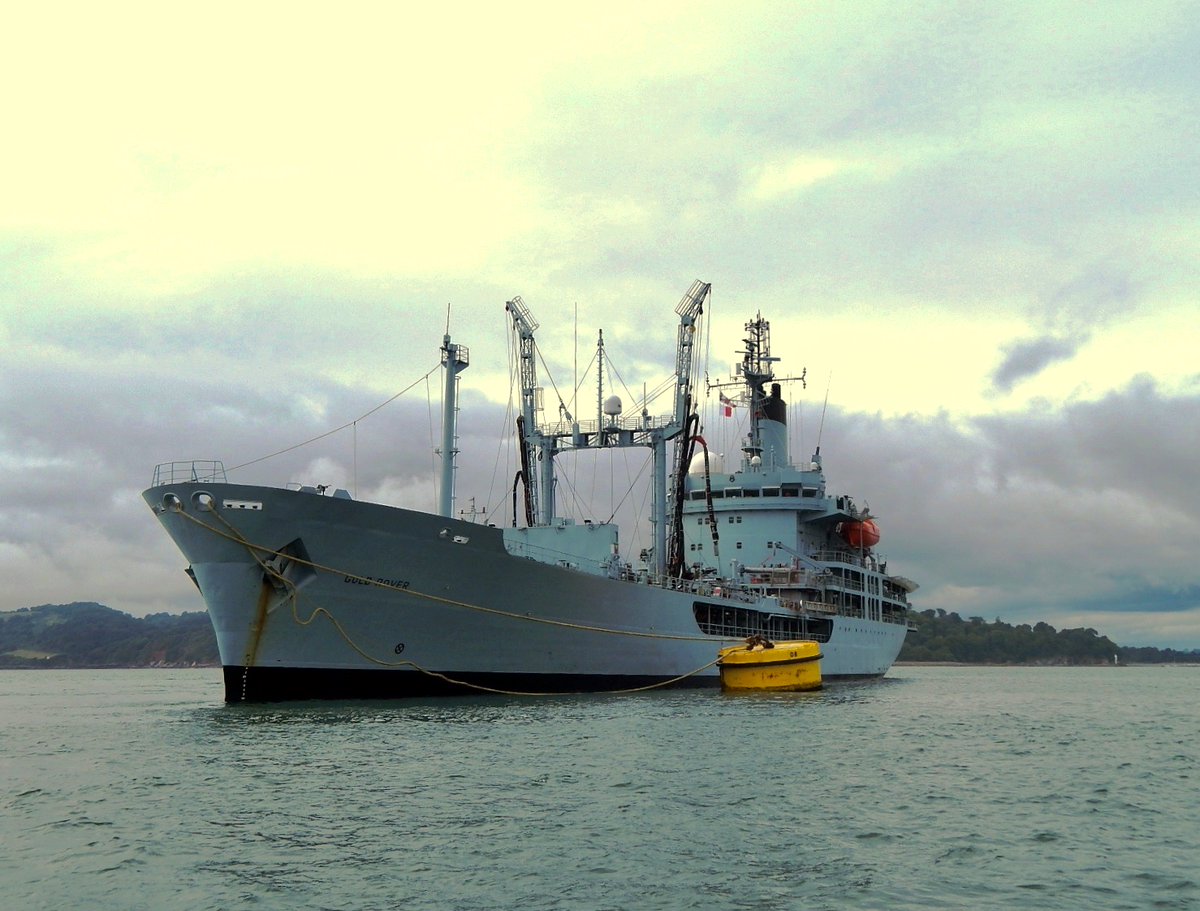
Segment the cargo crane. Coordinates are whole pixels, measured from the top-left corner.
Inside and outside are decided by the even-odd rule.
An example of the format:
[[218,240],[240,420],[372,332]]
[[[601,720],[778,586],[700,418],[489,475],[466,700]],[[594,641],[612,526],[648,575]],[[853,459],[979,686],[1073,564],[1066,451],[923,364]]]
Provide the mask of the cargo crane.
[[[520,412],[517,423],[522,468],[517,479],[523,482],[526,525],[550,525],[555,522],[554,459],[563,451],[617,447],[649,447],[653,453],[652,510],[654,572],[658,575],[682,573],[682,490],[692,445],[689,430],[696,422],[693,395],[696,378],[695,340],[700,319],[712,286],[697,279],[675,308],[678,319],[672,413],[665,417],[651,417],[644,405],[640,414],[623,418],[619,397],[604,399],[602,372],[598,393],[598,414],[595,422],[582,422],[574,418],[560,400],[560,422],[539,424],[538,412],[543,411],[543,389],[537,385],[535,332],[539,326],[520,296],[507,302],[506,309],[510,316],[519,360]],[[676,440],[671,476],[673,485],[668,503],[667,442]],[[603,361],[603,335],[597,344]]]

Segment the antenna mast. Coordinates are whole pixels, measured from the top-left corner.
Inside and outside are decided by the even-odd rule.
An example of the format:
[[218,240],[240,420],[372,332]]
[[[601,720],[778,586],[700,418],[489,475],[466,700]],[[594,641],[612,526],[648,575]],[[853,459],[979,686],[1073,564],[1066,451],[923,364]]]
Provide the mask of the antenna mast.
[[448,304],[447,328],[442,347],[442,363],[445,369],[445,387],[443,399],[443,434],[441,451],[442,463],[439,515],[452,518],[454,499],[454,480],[458,450],[456,446],[456,423],[458,407],[457,397],[458,375],[469,366],[469,352],[468,347],[452,343],[449,331],[449,308]]

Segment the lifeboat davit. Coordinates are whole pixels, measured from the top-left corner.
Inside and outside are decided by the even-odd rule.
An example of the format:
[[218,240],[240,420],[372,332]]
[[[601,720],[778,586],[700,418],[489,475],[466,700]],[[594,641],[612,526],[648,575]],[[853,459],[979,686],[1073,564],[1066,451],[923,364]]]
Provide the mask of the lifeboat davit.
[[880,539],[880,530],[872,518],[859,521],[850,521],[839,523],[838,532],[846,543],[850,546],[857,549],[869,549],[878,543]]

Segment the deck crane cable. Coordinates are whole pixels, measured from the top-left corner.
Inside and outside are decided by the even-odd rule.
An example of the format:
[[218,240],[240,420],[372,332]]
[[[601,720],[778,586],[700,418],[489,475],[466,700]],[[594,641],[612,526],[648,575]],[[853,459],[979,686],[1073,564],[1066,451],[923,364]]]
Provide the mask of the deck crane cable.
[[339,426],[304,441],[266,455],[232,466],[228,471],[233,471],[253,465],[306,446],[353,426],[382,409],[414,388],[422,382],[427,380],[432,374],[441,368],[440,360],[428,372],[383,402],[356,418]]
[[[498,475],[501,468],[501,461],[511,450],[505,441],[509,439],[507,429],[513,425],[514,393],[518,375],[515,354],[510,333],[505,332],[509,373],[509,394],[505,414],[497,434],[497,445],[491,480],[489,486],[484,520],[486,524],[491,521],[494,515],[506,505],[503,493],[495,506],[492,503],[492,497],[495,492]],[[506,458],[504,466],[507,475],[508,462]]]

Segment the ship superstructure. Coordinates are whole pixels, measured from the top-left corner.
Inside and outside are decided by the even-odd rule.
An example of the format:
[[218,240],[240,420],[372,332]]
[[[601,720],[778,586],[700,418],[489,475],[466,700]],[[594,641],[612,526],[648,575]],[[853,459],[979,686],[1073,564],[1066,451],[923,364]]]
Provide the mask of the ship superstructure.
[[[696,440],[702,450],[691,458],[681,509],[685,555],[696,576],[724,577],[775,598],[788,612],[769,619],[767,633],[780,638],[806,638],[828,642],[837,616],[875,623],[907,624],[908,594],[918,587],[911,580],[888,574],[886,564],[873,550],[880,539],[879,526],[866,507],[860,510],[850,496],[827,493],[819,448],[800,468],[791,463],[786,404],[772,366],[779,360],[770,354],[770,323],[760,315],[746,324],[743,355],[735,381],[713,385],[720,389],[736,387],[735,397],[720,396],[725,408],[746,408],[749,418],[739,463],[730,473],[709,454],[702,438]],[[753,636],[764,621],[755,615],[716,619],[705,614],[699,618],[703,628],[719,634]],[[804,383],[803,375],[788,380]]]

